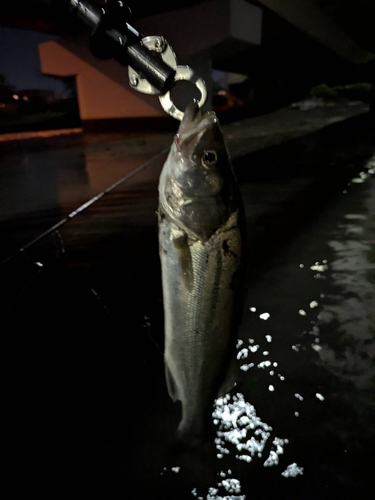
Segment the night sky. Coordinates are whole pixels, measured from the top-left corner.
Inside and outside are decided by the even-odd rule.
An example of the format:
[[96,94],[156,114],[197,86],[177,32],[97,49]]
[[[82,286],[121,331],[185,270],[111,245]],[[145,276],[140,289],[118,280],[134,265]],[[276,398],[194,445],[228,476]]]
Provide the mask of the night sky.
[[31,31],[0,27],[0,73],[6,78],[6,82],[15,86],[17,90],[30,89],[48,89],[52,90],[57,94],[63,93],[64,85],[56,79],[46,76],[41,72],[38,51],[38,44],[45,41],[57,39],[53,35],[43,34]]

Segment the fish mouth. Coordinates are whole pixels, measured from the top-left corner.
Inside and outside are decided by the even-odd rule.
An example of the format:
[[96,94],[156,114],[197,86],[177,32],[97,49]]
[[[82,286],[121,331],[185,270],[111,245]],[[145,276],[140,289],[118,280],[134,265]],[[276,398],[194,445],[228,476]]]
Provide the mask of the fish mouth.
[[199,108],[198,101],[192,100],[185,109],[184,115],[175,138],[175,142],[178,148],[186,146],[194,140],[192,139],[196,139],[196,143],[198,143],[203,134],[214,125],[217,121],[216,113],[213,111],[202,113],[201,109]]

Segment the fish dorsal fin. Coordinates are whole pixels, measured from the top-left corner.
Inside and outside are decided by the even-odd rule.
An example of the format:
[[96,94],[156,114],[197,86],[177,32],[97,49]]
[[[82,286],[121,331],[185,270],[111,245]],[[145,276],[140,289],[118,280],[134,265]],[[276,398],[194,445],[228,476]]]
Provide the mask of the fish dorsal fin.
[[168,392],[170,397],[174,402],[181,399],[177,386],[174,379],[167,362],[165,361],[165,375],[167,386]]

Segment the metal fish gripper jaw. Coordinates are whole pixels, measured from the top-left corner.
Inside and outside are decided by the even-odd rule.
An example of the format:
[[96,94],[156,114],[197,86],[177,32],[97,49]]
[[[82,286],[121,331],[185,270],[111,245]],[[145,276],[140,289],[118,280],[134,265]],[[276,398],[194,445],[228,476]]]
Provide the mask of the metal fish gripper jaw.
[[163,37],[159,36],[149,36],[142,39],[142,43],[148,50],[158,52],[165,63],[175,71],[173,80],[170,88],[165,92],[161,92],[158,88],[154,87],[151,83],[131,66],[128,67],[129,81],[130,85],[138,91],[147,94],[159,95],[159,100],[161,105],[165,112],[174,118],[181,121],[184,114],[173,102],[171,98],[171,88],[179,81],[188,81],[195,85],[201,95],[198,105],[202,107],[205,103],[207,99],[207,90],[205,81],[194,72],[192,68],[186,65],[178,65],[176,55],[171,47]]
[[205,104],[207,97],[206,83],[188,66],[179,66],[173,49],[162,36],[150,36],[144,37],[129,23],[131,15],[129,7],[121,1],[115,0],[106,0],[105,6],[99,10],[85,0],[69,0],[71,11],[91,28],[90,49],[95,56],[101,59],[108,59],[113,58],[124,66],[128,66],[129,83],[132,88],[142,93],[159,96],[159,100],[164,111],[177,120],[182,120],[184,114],[173,102],[171,98],[171,91],[178,81],[188,81],[195,85],[201,94],[198,104],[201,108]]

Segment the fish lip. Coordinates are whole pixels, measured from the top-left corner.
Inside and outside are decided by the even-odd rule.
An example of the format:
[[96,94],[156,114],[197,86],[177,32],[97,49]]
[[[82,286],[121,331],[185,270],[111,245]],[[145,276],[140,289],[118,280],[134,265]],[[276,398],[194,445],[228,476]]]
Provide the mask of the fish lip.
[[217,121],[217,117],[215,111],[209,111],[202,114],[197,102],[193,102],[188,105],[178,131],[175,137],[175,143],[178,149],[185,147],[195,139],[197,143],[204,133],[214,125]]

